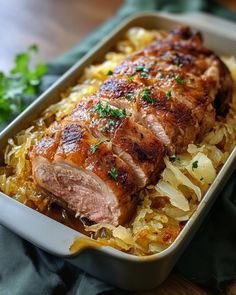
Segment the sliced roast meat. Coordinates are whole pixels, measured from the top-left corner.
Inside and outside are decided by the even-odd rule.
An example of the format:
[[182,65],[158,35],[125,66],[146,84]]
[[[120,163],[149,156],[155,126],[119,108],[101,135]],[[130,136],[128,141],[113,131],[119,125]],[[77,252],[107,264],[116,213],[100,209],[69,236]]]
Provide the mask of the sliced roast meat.
[[135,198],[131,199],[131,195],[137,190],[133,174],[128,165],[113,153],[108,144],[104,143],[100,143],[98,139],[94,138],[87,130],[78,124],[70,124],[62,123],[62,127],[60,133],[60,139],[57,143],[57,148],[52,153],[52,148],[53,144],[48,140],[49,144],[45,144],[39,143],[32,152],[31,160],[32,162],[33,176],[39,187],[51,193],[56,197],[70,209],[74,211],[77,215],[84,216],[97,222],[101,222],[110,223],[115,225],[126,222],[132,215],[135,205]]
[[132,117],[132,114],[124,108],[123,109],[119,109],[109,104],[109,100],[100,100],[95,97],[90,97],[92,98],[82,100],[73,111],[65,120],[68,122],[78,122],[88,128],[93,135],[102,141],[109,141],[111,145],[113,152],[129,165],[135,176],[137,185],[138,187],[142,188],[150,182],[156,180],[163,166],[164,147],[161,141],[156,138],[150,130],[135,122]]
[[214,125],[216,112],[226,108],[232,97],[232,77],[223,62],[210,50],[204,47],[200,32],[193,32],[186,26],[181,26],[174,29],[168,34],[162,34],[162,38],[140,51],[130,55],[115,68],[114,74],[105,81],[94,95],[84,98],[62,122],[52,124],[48,129],[44,137],[33,149],[31,153],[31,160],[34,180],[39,187],[79,215],[84,216],[95,222],[104,222],[116,225],[125,223],[129,220],[135,208],[136,201],[135,194],[149,183],[156,181],[160,172],[163,168],[163,159],[165,151],[169,153],[179,153],[185,151],[189,143],[199,141]]

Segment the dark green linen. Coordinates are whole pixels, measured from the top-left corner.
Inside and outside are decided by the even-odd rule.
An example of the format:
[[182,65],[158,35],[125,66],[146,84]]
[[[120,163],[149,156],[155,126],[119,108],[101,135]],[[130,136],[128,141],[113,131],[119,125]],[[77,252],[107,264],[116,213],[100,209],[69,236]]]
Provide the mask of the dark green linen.
[[[94,295],[112,289],[112,287],[92,277],[61,259],[48,254],[23,240],[6,229],[0,226],[0,295],[14,295],[74,294]],[[229,281],[236,278],[236,174],[234,174],[221,194],[206,220],[176,266],[176,270],[183,274],[192,281],[211,287],[215,290],[219,290]],[[111,19],[72,49],[49,64],[49,73],[43,78],[42,91],[50,85],[95,45],[123,19],[130,14],[147,10],[152,10],[173,12],[196,11],[204,11],[236,21],[236,15],[220,6],[216,1],[205,1],[173,0],[169,1],[161,0],[128,0],[115,17]],[[114,290],[109,292],[116,294]]]
[[203,224],[186,250],[176,265],[176,270],[192,281],[212,288],[216,290],[223,290],[227,283],[236,278],[236,172],[234,172],[227,184],[218,198],[216,202]]

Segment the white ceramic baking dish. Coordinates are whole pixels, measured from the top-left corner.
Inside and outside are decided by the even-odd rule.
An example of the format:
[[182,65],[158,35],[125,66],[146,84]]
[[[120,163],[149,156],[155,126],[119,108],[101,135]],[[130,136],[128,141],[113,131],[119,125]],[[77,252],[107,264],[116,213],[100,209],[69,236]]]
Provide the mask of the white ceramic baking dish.
[[[82,234],[30,208],[29,208],[0,192],[0,223],[28,241],[48,252],[62,257],[98,278],[122,288],[130,290],[141,290],[153,288],[162,282],[168,275],[204,219],[219,193],[235,168],[236,156],[236,149],[234,149],[201,202],[197,210],[190,219],[175,241],[169,248],[158,254],[140,258],[109,247],[100,247],[90,239]],[[178,24],[184,22],[190,24],[193,28],[200,29],[204,36],[205,44],[219,54],[234,55],[236,47],[236,25],[204,14],[172,15],[161,15],[157,13],[147,13],[137,15],[126,20],[107,36],[48,90],[43,94],[0,134],[0,150],[3,150],[8,139],[12,137],[19,131],[29,126],[47,106],[57,101],[60,93],[68,87],[74,85],[84,68],[93,63],[101,60],[104,56],[123,35],[129,28],[139,26],[149,29],[161,29],[168,30]],[[70,247],[77,238],[77,243],[71,252]]]

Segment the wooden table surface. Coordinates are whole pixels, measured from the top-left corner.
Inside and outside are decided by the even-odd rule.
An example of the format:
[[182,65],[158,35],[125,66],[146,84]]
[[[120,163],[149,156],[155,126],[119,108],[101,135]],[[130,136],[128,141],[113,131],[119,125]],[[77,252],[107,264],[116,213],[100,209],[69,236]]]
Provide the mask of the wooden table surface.
[[[7,70],[11,67],[14,56],[19,52],[24,51],[29,44],[35,43],[39,45],[40,49],[40,59],[43,61],[48,61],[69,49],[97,27],[103,22],[114,15],[116,11],[123,2],[122,0],[114,0],[110,1],[104,0],[88,0],[84,1],[74,0],[14,0],[0,0],[0,34],[1,38],[0,55],[0,70]],[[160,286],[154,290],[147,292],[137,293],[144,295],[208,295],[212,293],[206,291],[173,272],[166,281]],[[227,293],[229,295],[236,295],[236,284],[232,284]],[[225,3],[228,7],[235,8],[235,0],[222,1],[220,2]]]

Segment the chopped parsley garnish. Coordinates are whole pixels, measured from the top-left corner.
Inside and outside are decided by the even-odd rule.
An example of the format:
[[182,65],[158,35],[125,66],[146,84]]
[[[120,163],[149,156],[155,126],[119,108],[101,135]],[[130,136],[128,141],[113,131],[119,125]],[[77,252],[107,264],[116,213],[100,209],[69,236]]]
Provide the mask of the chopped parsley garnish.
[[160,72],[159,72],[157,76],[157,78],[162,79],[166,78],[165,77],[165,75]]
[[138,66],[134,69],[138,72],[144,72],[148,73],[150,69],[149,67],[142,66]]
[[178,75],[176,75],[175,74],[174,79],[178,84],[180,84],[184,85],[185,84],[185,80],[181,79],[180,79]]
[[133,81],[134,80],[134,76],[133,75],[129,75],[129,73],[127,76],[128,80]]
[[182,63],[178,63],[177,66],[177,67],[182,68],[183,66],[183,64]]
[[134,92],[129,92],[128,94],[127,92],[126,99],[130,100],[131,99],[132,99],[134,94],[132,93]]
[[138,65],[140,66],[136,66],[135,70],[139,72],[144,70],[144,66]]
[[110,69],[107,73],[107,75],[112,75],[113,73],[112,69],[111,71]]
[[192,170],[199,168],[198,167],[198,161],[194,161],[192,164]]
[[168,101],[171,97],[173,95],[171,94],[171,90],[168,90],[166,93],[166,97]]
[[112,167],[110,171],[108,171],[108,175],[115,180],[117,180],[118,176],[116,169],[116,168],[113,167],[113,169]]
[[111,120],[108,122],[109,126],[115,126],[116,122],[117,121]]
[[111,116],[119,118],[123,118],[127,116],[127,113],[125,108],[121,109],[123,110],[117,109],[115,109],[111,108],[110,113]]
[[106,139],[105,140],[101,140],[96,144],[94,144],[90,146],[92,154],[94,154],[99,148],[99,146],[103,143],[111,141]]
[[111,126],[115,126],[116,122],[117,121],[111,120],[109,120],[107,124],[103,127],[102,126],[101,131],[105,132],[108,131]]
[[145,100],[150,103],[154,103],[156,101],[149,95],[151,94],[151,90],[147,88],[145,88],[141,94],[141,98]]
[[174,162],[175,161],[180,161],[180,158],[176,155],[171,155],[170,158],[170,160]]
[[100,103],[102,102],[100,102],[94,106],[93,109],[98,112],[99,116],[102,117],[106,117],[108,112],[108,106],[109,106],[108,104],[105,106]]
[[146,72],[142,72],[141,75],[141,77],[146,78],[148,78],[148,74]]
[[107,126],[105,126],[100,129],[102,130],[100,131],[105,132],[109,130],[109,127]]
[[109,104],[104,105],[100,102],[93,107],[94,110],[98,112],[99,116],[102,118],[110,116],[118,118],[123,118],[127,116],[127,113],[125,108],[121,109],[112,108]]
[[139,65],[138,67],[137,65],[135,69],[137,72],[141,72],[141,76],[144,78],[148,78],[148,74],[147,73],[149,72],[150,68],[148,67],[143,66]]

